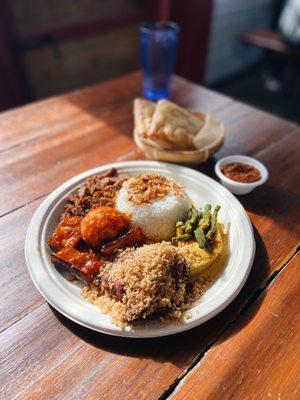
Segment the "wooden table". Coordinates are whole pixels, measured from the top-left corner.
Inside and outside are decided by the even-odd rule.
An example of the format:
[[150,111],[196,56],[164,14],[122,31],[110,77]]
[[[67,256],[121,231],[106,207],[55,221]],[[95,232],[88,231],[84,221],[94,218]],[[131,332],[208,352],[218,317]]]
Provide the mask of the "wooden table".
[[60,315],[47,304],[32,284],[25,263],[23,251],[25,233],[32,214],[47,194],[67,179],[85,170],[109,162],[143,158],[132,141],[132,100],[140,94],[140,74],[136,73],[118,79],[64,95],[55,97],[3,113],[0,117],[0,175],[1,193],[0,212],[1,246],[0,305],[0,347],[1,357],[0,398],[7,399],[190,399],[300,399],[300,354],[299,287],[300,281],[298,248],[300,235],[299,226],[299,208],[300,186],[299,177],[300,127],[293,123],[248,106],[179,78],[174,79],[174,100],[183,105],[214,113],[225,122],[226,138],[224,147],[210,161],[196,168],[214,177],[213,168],[216,159],[228,154],[244,154],[253,156],[265,163],[271,173],[268,183],[246,196],[239,198],[252,221],[255,232],[257,251],[251,274],[239,296],[220,314],[208,322],[190,331],[169,337],[147,340],[133,340],[111,337],[96,333],[75,324]]

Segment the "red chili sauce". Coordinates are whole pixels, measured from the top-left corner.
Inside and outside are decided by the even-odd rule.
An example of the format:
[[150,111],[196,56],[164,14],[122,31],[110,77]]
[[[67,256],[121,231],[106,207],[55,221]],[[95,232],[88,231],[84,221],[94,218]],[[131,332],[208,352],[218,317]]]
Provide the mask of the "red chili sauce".
[[245,163],[238,162],[235,162],[224,165],[221,169],[222,173],[228,178],[237,182],[246,183],[250,183],[255,182],[261,179],[261,174],[259,170],[253,166]]

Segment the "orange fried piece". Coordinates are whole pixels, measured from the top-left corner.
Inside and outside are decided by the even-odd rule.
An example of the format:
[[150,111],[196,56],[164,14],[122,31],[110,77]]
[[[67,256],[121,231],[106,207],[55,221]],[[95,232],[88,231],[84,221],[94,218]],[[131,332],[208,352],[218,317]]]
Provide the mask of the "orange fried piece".
[[58,251],[65,247],[75,247],[81,239],[81,228],[80,224],[81,224],[82,217],[74,216],[65,216],[60,222],[56,228],[54,234],[48,239],[48,243],[50,247],[53,251]]
[[99,273],[100,268],[105,264],[105,261],[95,254],[93,251],[83,252],[71,247],[65,247],[55,254],[51,254],[51,259],[57,269],[66,272],[70,275],[79,279],[81,279],[87,282],[91,282],[95,275]]
[[84,241],[89,245],[95,247],[99,246],[106,241],[113,240],[121,234],[128,230],[130,223],[130,217],[125,213],[111,207],[105,206],[100,206],[90,210],[83,219],[81,223],[81,234]]

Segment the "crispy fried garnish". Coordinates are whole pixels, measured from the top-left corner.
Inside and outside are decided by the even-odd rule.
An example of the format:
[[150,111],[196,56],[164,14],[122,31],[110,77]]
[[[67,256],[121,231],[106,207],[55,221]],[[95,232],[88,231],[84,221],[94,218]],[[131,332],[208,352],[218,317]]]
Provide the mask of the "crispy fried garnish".
[[127,200],[133,204],[138,205],[149,203],[155,200],[164,198],[171,192],[175,195],[182,195],[182,186],[172,180],[167,179],[167,178],[156,173],[142,173],[134,178],[130,178],[125,184],[124,182],[124,188],[126,188],[127,194]]

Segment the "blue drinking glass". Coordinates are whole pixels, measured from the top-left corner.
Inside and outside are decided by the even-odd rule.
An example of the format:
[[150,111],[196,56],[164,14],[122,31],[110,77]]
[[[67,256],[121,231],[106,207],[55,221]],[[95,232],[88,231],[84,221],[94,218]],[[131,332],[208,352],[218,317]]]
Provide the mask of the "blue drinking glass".
[[171,78],[174,70],[177,52],[177,48],[180,29],[176,23],[170,22],[144,22],[140,28],[141,52],[143,75],[143,93],[146,98],[153,100],[157,100],[170,97],[170,90]]

